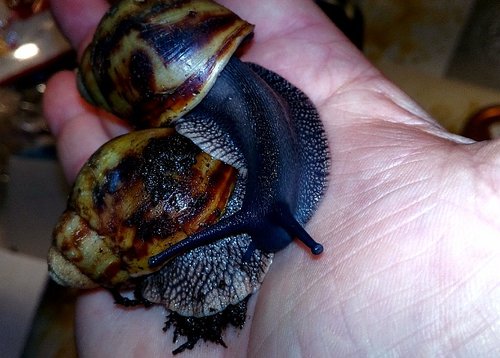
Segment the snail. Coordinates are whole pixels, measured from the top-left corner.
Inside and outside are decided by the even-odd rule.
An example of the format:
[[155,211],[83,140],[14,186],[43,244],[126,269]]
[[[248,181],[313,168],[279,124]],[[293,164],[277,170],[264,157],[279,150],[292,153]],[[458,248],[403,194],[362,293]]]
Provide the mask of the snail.
[[[224,7],[209,0],[122,0],[112,6],[100,22],[92,42],[83,54],[78,73],[78,89],[86,100],[128,121],[134,130],[105,144],[86,163],[75,181],[67,208],[55,229],[53,244],[49,252],[49,272],[61,284],[82,287],[102,286],[111,289],[117,302],[127,305],[159,303],[176,314],[169,322],[176,325],[176,333],[187,335],[188,341],[176,351],[192,347],[201,338],[224,344],[219,333],[194,333],[200,324],[213,324],[216,332],[235,322],[233,312],[244,312],[247,298],[260,287],[274,255],[297,238],[317,256],[324,247],[312,239],[303,227],[313,214],[326,190],[329,165],[329,151],[323,127],[315,107],[303,93],[280,76],[260,66],[240,61],[234,54],[244,40],[250,38],[254,27]],[[135,299],[123,298],[119,290],[134,288]],[[179,325],[194,325],[188,332]]]

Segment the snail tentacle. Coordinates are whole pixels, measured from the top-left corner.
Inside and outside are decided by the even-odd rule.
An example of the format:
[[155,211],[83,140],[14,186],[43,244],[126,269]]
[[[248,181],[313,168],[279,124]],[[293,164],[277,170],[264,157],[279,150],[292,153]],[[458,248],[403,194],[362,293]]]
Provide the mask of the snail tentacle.
[[249,212],[239,212],[230,217],[223,219],[212,226],[190,236],[149,259],[149,267],[158,267],[175,257],[198,247],[203,246],[228,237],[244,233],[249,234],[252,240],[247,250],[249,256],[255,248],[263,249],[256,244],[263,235],[268,240],[277,240],[278,236],[282,237],[280,241],[288,242],[290,239],[283,235],[280,228],[284,229],[289,236],[297,239],[302,242],[310,249],[312,254],[317,255],[323,253],[323,246],[315,241],[307,232],[298,221],[294,218],[286,204],[278,203],[276,208],[268,217],[257,219]]
[[177,256],[181,254],[201,246],[207,245],[221,239],[243,233],[247,233],[247,226],[245,222],[245,215],[241,211],[228,218],[223,219],[211,226],[197,233],[190,236],[166,249],[158,254],[151,257],[148,262],[150,267],[157,267]]
[[294,218],[289,209],[287,205],[277,205],[276,210],[274,211],[277,222],[289,233],[289,235],[297,239],[307,246],[311,251],[312,255],[318,255],[322,253],[324,249],[322,245],[314,240],[307,232],[299,222]]

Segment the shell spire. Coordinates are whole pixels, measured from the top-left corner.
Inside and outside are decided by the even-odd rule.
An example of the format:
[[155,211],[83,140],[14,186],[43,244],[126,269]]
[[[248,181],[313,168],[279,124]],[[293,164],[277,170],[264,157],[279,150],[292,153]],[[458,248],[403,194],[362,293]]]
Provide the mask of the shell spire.
[[244,39],[252,34],[254,26],[243,20],[225,7],[208,0],[148,1],[124,0],[103,18],[91,44],[84,53],[80,66],[78,87],[83,96],[92,103],[102,107],[116,115],[129,121],[136,128],[165,126],[189,111],[201,101],[213,85],[218,75]]

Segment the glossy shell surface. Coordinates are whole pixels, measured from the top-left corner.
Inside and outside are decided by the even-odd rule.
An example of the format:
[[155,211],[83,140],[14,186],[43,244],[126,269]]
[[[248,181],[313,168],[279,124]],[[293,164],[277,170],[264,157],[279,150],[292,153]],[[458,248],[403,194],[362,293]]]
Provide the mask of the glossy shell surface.
[[163,126],[187,112],[199,103],[213,85],[219,73],[244,39],[252,33],[254,27],[223,6],[208,0],[146,1],[124,0],[114,7],[102,20],[97,30],[92,43],[85,52],[81,62],[79,76],[79,89],[89,101],[123,118],[130,120],[132,125],[139,128]]
[[108,142],[91,157],[79,174],[73,188],[67,207],[54,231],[54,242],[49,254],[49,269],[53,278],[61,284],[79,287],[93,287],[97,285],[112,287],[125,283],[132,278],[151,273],[147,262],[149,257],[219,219],[223,214],[236,182],[237,173],[234,168],[215,159],[203,152],[189,140],[170,129],[158,129],[132,132]]

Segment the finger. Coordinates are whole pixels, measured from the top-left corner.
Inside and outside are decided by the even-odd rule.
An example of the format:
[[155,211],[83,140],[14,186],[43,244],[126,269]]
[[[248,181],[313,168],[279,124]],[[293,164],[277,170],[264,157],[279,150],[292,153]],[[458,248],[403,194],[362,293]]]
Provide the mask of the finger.
[[236,0],[218,0],[218,2],[227,7],[244,19],[255,25],[258,28],[265,30],[255,35],[263,39],[287,32],[298,26],[303,27],[302,20],[309,17],[323,17],[322,13],[312,0],[272,0],[268,1],[256,0],[248,0],[243,2]]
[[88,159],[99,147],[110,139],[110,137],[99,118],[90,113],[81,113],[67,122],[61,128],[58,138],[58,153],[59,159],[64,169],[65,176],[69,182],[73,181],[81,167]]
[[53,134],[57,138],[59,158],[62,164],[67,179],[71,182],[74,178],[82,165],[95,150],[106,141],[109,140],[109,135],[106,130],[102,126],[100,120],[95,111],[90,111],[91,107],[83,101],[77,92],[75,74],[69,71],[65,71],[56,74],[48,82],[43,101],[44,111],[45,117]]
[[98,118],[106,120],[105,127],[108,134],[112,137],[123,134],[129,130],[127,126],[116,118],[93,107],[82,98],[77,89],[76,82],[76,77],[73,71],[62,71],[54,75],[48,82],[46,91],[43,99],[44,113],[52,133],[57,137],[62,128],[67,122],[84,113],[90,112]]
[[82,49],[84,44],[90,37],[103,14],[109,6],[105,0],[51,0],[51,10],[62,31],[68,38],[75,49]]
[[243,18],[256,25],[254,40],[242,59],[258,63],[278,73],[303,90],[316,104],[320,104],[339,88],[343,86],[360,73],[374,76],[375,70],[361,54],[312,1],[308,0],[290,0],[272,1],[250,0],[244,2],[233,0],[221,0],[222,3]]
[[56,74],[49,80],[43,101],[45,117],[52,132],[58,141],[58,148],[61,162],[65,168],[67,179],[72,180],[82,164],[97,148],[112,137],[125,133],[129,130],[123,123],[94,109],[82,99],[77,90],[75,74],[69,71],[65,71]]
[[89,106],[85,104],[78,92],[76,86],[76,77],[74,73],[69,71],[64,71],[56,74],[48,81],[47,86],[43,100],[44,113],[53,134],[58,137],[60,132],[66,121],[76,117],[89,110]]

